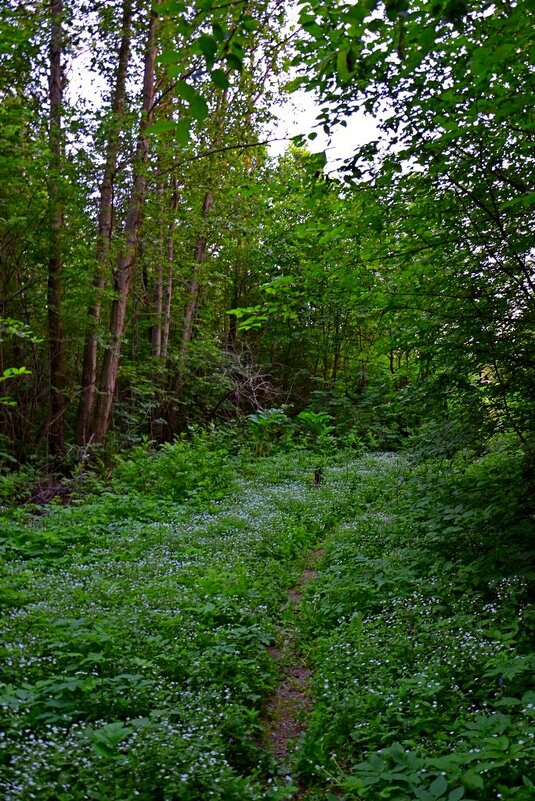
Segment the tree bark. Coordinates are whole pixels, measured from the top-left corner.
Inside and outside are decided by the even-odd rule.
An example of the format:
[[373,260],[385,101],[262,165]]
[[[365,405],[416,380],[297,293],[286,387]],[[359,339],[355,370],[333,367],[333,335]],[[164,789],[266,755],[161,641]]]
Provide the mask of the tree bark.
[[105,441],[110,425],[125,326],[126,313],[132,275],[138,247],[138,239],[143,205],[146,192],[146,167],[149,149],[149,139],[146,131],[152,120],[154,97],[156,46],[159,19],[154,6],[150,14],[144,65],[143,97],[140,128],[133,167],[133,183],[129,201],[124,230],[124,242],[118,255],[115,267],[114,284],[115,296],[111,308],[108,346],[104,356],[99,384],[99,391],[95,406],[91,435],[94,441],[100,443]]
[[178,182],[176,178],[172,178],[172,185],[171,210],[171,216],[167,236],[167,248],[166,252],[167,268],[167,272],[163,290],[162,326],[161,337],[161,358],[167,359],[170,330],[173,290],[174,264],[174,236],[176,224],[176,212],[178,205]]
[[120,148],[120,134],[124,119],[126,95],[126,83],[131,51],[132,7],[132,0],[124,0],[122,16],[122,34],[119,52],[116,80],[111,107],[112,119],[100,192],[99,202],[95,276],[93,281],[94,299],[88,310],[89,324],[85,339],[81,386],[81,398],[77,426],[77,443],[83,445],[87,444],[91,423],[96,388],[97,368],[97,331],[101,316],[102,306],[102,294],[106,279],[106,267],[109,257],[113,223],[113,180]]
[[164,188],[162,183],[159,183],[157,189],[159,207],[160,225],[158,235],[158,262],[154,282],[153,324],[151,328],[151,353],[154,358],[161,358],[162,336],[162,324],[163,298],[165,249],[166,239],[164,231],[164,224],[165,215],[163,199],[164,197]]
[[49,144],[50,154],[48,188],[49,239],[47,297],[50,395],[50,415],[48,425],[49,452],[52,457],[62,456],[65,444],[65,398],[66,376],[63,323],[62,322],[62,282],[63,260],[62,248],[63,230],[63,204],[61,180],[63,141],[62,121],[63,101],[63,79],[62,60],[63,28],[62,24],[63,8],[62,0],[50,0],[51,22],[49,92]]
[[[194,323],[197,310],[200,282],[200,270],[205,258],[208,241],[205,233],[198,233],[196,240],[194,254],[194,262],[193,273],[188,288],[180,345],[180,358],[177,372],[172,383],[172,399],[167,416],[168,431],[171,436],[175,434],[179,424],[178,406],[183,392],[183,380],[184,368],[188,347],[193,337]],[[207,190],[204,196],[202,211],[203,217],[208,214],[214,203],[214,190]]]
[[[189,285],[186,306],[184,314],[184,321],[182,333],[180,351],[181,359],[185,358],[186,352],[193,335],[193,328],[197,306],[199,290],[199,279],[200,269],[205,258],[207,246],[207,239],[206,234],[202,233],[197,235],[194,254],[194,268],[192,277]],[[214,193],[211,189],[205,193],[202,210],[203,217],[206,217],[213,205],[214,201]]]

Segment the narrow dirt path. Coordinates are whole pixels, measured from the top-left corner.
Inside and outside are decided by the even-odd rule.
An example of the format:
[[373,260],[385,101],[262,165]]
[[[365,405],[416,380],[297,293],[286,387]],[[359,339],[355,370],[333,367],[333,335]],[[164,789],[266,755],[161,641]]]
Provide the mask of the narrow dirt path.
[[[280,764],[280,774],[291,775],[292,752],[306,728],[306,717],[311,705],[308,687],[311,672],[304,659],[297,651],[296,642],[297,622],[305,586],[318,574],[317,566],[325,554],[320,548],[309,553],[305,561],[305,566],[294,587],[287,592],[289,607],[292,613],[289,617],[289,623],[281,630],[280,645],[269,648],[270,657],[277,663],[280,674],[280,682],[266,708],[264,747],[271,752]],[[294,797],[296,801],[305,797],[306,789],[301,787]]]

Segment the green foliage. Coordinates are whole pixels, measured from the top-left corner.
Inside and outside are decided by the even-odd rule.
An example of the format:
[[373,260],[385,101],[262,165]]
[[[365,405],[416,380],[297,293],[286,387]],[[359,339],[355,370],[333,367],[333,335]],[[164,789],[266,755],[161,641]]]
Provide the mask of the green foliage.
[[151,455],[152,443],[147,443],[133,448],[126,457],[118,459],[114,472],[114,489],[118,492],[138,492],[150,497],[168,499],[178,502],[195,498],[200,502],[221,497],[229,491],[233,484],[234,466],[229,457],[228,452],[221,442],[207,433],[197,433],[190,439],[184,437],[172,443],[166,443]]
[[[217,473],[224,470],[224,450],[199,434],[192,442],[180,441],[152,454],[140,449],[119,464],[109,488],[67,507],[53,506],[43,512],[3,510],[4,560],[2,564],[3,651],[0,697],[8,743],[0,763],[0,784],[5,795],[24,801],[36,792],[44,801],[61,798],[66,784],[70,801],[104,797],[155,799],[155,795],[200,801],[210,797],[234,801],[288,798],[271,758],[258,746],[262,702],[277,680],[266,647],[273,642],[276,621],[303,552],[312,547],[333,515],[333,499],[351,501],[343,492],[343,472],[317,491],[310,485],[314,462],[302,455],[298,462],[285,454],[248,465],[248,478],[234,471],[233,495],[221,499]],[[176,500],[187,495],[194,501],[185,504]]]
[[495,792],[505,799],[530,798],[534,745],[532,669],[534,624],[532,594],[535,577],[532,566],[532,464],[527,456],[509,443],[499,443],[478,461],[458,459],[450,467],[431,462],[411,469],[398,459],[382,470],[380,490],[372,486],[379,474],[363,475],[356,497],[368,501],[329,536],[324,571],[309,588],[302,631],[306,642],[312,636],[316,703],[299,761],[304,777],[337,785],[351,798],[393,798],[406,801],[467,798],[485,801]]
[[[322,543],[325,553],[318,575],[307,585],[300,623],[300,645],[312,668],[315,704],[296,760],[303,781],[313,785],[310,797],[329,798],[329,787],[349,799],[386,798],[408,801],[485,801],[494,791],[509,801],[527,801],[531,792],[534,732],[532,557],[533,461],[512,436],[496,438],[480,458],[458,453],[454,460],[416,463],[390,453],[354,458],[343,452],[323,458],[322,482],[313,484],[318,452],[311,446],[256,459],[230,450],[235,430],[194,435],[152,452],[149,443],[120,461],[109,485],[97,487],[99,494],[35,513],[35,508],[1,509],[3,626],[5,633],[0,693],[8,744],[0,770],[0,785],[16,800],[26,801],[30,790],[52,801],[67,782],[71,799],[97,798],[117,787],[117,798],[153,799],[156,792],[195,801],[210,797],[254,801],[289,798],[291,790],[276,781],[276,765],[260,746],[262,704],[277,680],[268,652],[303,554]],[[293,424],[282,410],[259,411],[247,430],[311,426],[320,439],[330,417],[307,409]]]
[[289,423],[289,419],[284,410],[279,408],[263,409],[247,416],[249,427],[253,437],[254,449],[256,455],[267,455],[272,449],[275,443],[282,438],[284,432],[288,427]]

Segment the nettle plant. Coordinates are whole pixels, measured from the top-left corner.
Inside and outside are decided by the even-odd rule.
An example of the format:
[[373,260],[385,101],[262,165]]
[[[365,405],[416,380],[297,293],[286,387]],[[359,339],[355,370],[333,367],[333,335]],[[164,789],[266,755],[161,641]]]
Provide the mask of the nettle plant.
[[270,409],[261,410],[247,416],[250,431],[253,437],[254,447],[254,452],[258,455],[268,455],[276,442],[281,440],[285,431],[289,428],[290,421],[286,413],[283,408],[268,408]]
[[336,428],[332,425],[333,417],[329,414],[325,412],[317,412],[306,409],[301,412],[297,415],[296,420],[300,428],[304,433],[305,441],[316,446],[320,449],[324,447],[332,447],[333,443],[333,438],[332,433]]

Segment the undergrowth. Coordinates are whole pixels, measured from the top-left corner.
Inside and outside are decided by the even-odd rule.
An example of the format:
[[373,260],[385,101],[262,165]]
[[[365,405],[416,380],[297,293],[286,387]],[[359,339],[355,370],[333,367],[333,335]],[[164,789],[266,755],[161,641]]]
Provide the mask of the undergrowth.
[[[534,797],[535,718],[534,653],[533,485],[521,452],[496,450],[475,461],[410,465],[384,486],[382,504],[373,503],[356,510],[355,518],[336,527],[329,536],[324,569],[309,590],[303,617],[302,637],[313,664],[317,702],[299,759],[303,779],[320,787],[337,786],[347,799],[392,799],[396,801],[475,800],[527,801]],[[317,798],[326,798],[324,788]]]
[[295,790],[261,746],[263,709],[278,679],[268,649],[284,621],[286,594],[300,573],[306,552],[323,544],[325,562],[306,590],[300,622],[300,646],[313,670],[314,707],[295,764],[308,800],[419,801],[527,801],[533,797],[535,691],[533,685],[533,475],[523,453],[507,447],[490,449],[482,458],[417,463],[393,454],[356,455],[329,450],[323,430],[321,442],[258,458],[223,436],[196,436],[153,452],[148,444],[121,459],[108,483],[93,476],[73,488],[70,505],[2,507],[0,513],[3,632],[1,680],[0,790],[7,801],[134,801],[272,801],[294,797]]
[[288,798],[289,790],[279,779],[273,759],[260,748],[262,707],[278,678],[266,648],[274,639],[279,613],[303,556],[353,502],[343,474],[335,471],[320,489],[313,486],[314,454],[280,455],[243,464],[241,457],[232,459],[224,445],[200,440],[193,443],[178,442],[153,454],[140,447],[121,461],[108,486],[96,485],[96,494],[61,505],[4,509],[0,521],[3,547],[1,594],[4,638],[0,692],[4,733],[0,738],[0,789],[6,801],[102,799],[188,801]]

